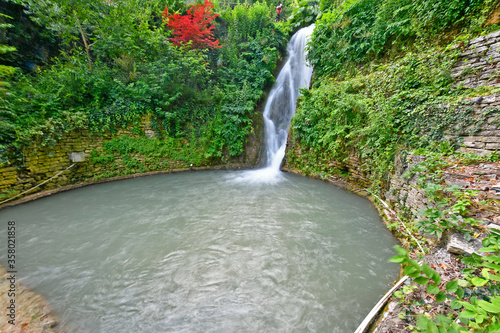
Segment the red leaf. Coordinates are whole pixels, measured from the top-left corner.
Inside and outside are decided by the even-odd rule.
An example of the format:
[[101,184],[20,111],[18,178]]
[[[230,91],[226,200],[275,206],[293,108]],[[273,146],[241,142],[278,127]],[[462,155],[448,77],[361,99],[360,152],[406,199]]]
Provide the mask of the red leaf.
[[211,49],[221,47],[218,39],[214,39],[213,32],[215,27],[212,23],[215,18],[220,14],[213,13],[213,6],[210,0],[205,0],[204,5],[191,5],[187,11],[187,15],[181,15],[177,13],[169,15],[167,6],[162,14],[165,18],[164,22],[168,28],[172,30],[173,37],[169,39],[177,46],[191,42],[190,47],[200,49],[210,48]]

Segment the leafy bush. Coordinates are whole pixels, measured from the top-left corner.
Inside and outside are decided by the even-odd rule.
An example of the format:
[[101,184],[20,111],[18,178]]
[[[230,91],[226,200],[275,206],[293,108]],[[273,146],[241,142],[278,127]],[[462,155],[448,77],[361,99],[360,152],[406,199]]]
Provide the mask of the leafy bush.
[[[369,171],[374,179],[383,179],[392,168],[394,155],[401,149],[428,147],[436,147],[440,142],[447,141],[446,135],[452,133],[456,135],[471,135],[486,124],[486,119],[494,114],[499,114],[500,110],[492,109],[478,118],[472,117],[474,110],[468,107],[459,107],[461,101],[467,92],[453,86],[449,68],[457,55],[452,51],[425,50],[425,52],[407,53],[405,57],[388,65],[373,66],[371,73],[346,75],[342,81],[320,80],[312,91],[303,91],[303,96],[292,122],[292,135],[304,146],[332,157],[343,157],[355,151],[366,163],[362,166]],[[452,147],[457,147],[458,142],[451,142]]]
[[310,43],[308,56],[311,62],[315,67],[317,75],[328,75],[338,72],[347,62],[355,64],[363,63],[372,56],[382,55],[392,48],[397,50],[414,42],[418,37],[427,42],[434,43],[442,38],[443,32],[450,29],[465,29],[469,30],[480,29],[483,22],[480,18],[484,12],[490,10],[496,6],[491,0],[440,0],[436,1],[426,0],[387,0],[383,1],[367,0],[346,0],[337,6],[329,6],[318,21]]
[[294,31],[312,24],[318,19],[321,13],[319,3],[319,1],[315,0],[304,0],[300,2],[299,1],[298,6],[294,7],[293,12],[287,20]]
[[243,42],[247,42],[250,38],[254,38],[266,32],[271,26],[272,14],[274,10],[265,2],[260,2],[258,1],[252,4],[243,4],[226,9],[222,14],[222,18],[226,23],[228,28],[227,35],[227,39],[232,41],[236,45]]
[[[72,5],[62,0],[35,1],[27,0],[24,3],[33,20],[51,29],[61,37],[63,47],[59,57],[32,73],[18,73],[12,83],[12,93],[5,98],[5,105],[10,105],[0,116],[4,124],[4,146],[19,152],[23,146],[35,141],[45,145],[52,145],[65,133],[73,129],[84,127],[96,132],[114,132],[123,127],[138,123],[142,116],[150,114],[151,124],[159,138],[186,139],[194,145],[205,148],[207,158],[219,158],[226,154],[234,156],[242,153],[246,138],[251,128],[251,115],[265,88],[273,82],[273,74],[279,55],[285,49],[285,37],[272,21],[273,9],[265,3],[256,2],[253,6],[239,5],[225,9],[217,20],[220,24],[215,31],[226,47],[209,50],[204,48],[192,49],[183,45],[176,46],[169,43],[169,32],[162,25],[160,14],[166,3],[159,0],[144,3],[137,0],[121,0],[116,7],[106,1],[84,2]],[[172,0],[166,4],[181,14],[184,8],[177,7],[178,1]]]

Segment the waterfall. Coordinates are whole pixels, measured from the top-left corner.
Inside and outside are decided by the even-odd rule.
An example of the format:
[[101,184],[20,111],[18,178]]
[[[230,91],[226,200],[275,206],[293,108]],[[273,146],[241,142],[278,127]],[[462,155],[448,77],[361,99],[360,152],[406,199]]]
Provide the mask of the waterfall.
[[314,25],[303,28],[294,34],[287,46],[287,60],[280,72],[266,102],[263,115],[265,124],[266,164],[265,168],[249,171],[242,178],[260,181],[274,181],[280,178],[280,166],[285,154],[288,131],[290,125],[291,119],[295,112],[296,106],[296,101],[299,95],[299,89],[309,86],[313,68],[307,64],[305,48],[307,42],[314,29]]
[[280,72],[267,100],[264,111],[264,117],[266,133],[267,167],[272,169],[278,171],[285,154],[287,135],[291,120],[296,108],[296,101],[299,95],[299,88],[309,87],[312,71],[312,67],[308,65],[305,58],[306,56],[305,47],[309,37],[314,29],[314,24],[298,31],[292,38],[287,47],[287,61]]

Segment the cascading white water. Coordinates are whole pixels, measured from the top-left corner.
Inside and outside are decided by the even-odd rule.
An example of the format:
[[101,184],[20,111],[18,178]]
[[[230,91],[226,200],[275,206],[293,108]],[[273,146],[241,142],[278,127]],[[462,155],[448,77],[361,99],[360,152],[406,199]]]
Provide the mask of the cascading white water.
[[299,95],[299,89],[309,86],[313,68],[306,61],[306,56],[305,47],[309,37],[314,29],[314,24],[298,31],[292,38],[287,47],[287,61],[279,74],[275,84],[270,93],[265,107],[264,114],[266,133],[267,159],[267,167],[275,170],[279,170],[285,151],[288,129],[296,107],[296,101]]
[[250,171],[238,179],[243,180],[247,180],[271,182],[278,180],[280,175],[280,166],[285,154],[287,135],[291,120],[295,112],[296,104],[300,88],[308,87],[311,79],[313,69],[306,61],[306,54],[305,47],[310,35],[314,29],[314,25],[301,29],[295,33],[287,46],[287,61],[281,70],[275,83],[272,88],[266,103],[263,116],[264,116],[267,154],[266,157],[266,167],[261,169]]

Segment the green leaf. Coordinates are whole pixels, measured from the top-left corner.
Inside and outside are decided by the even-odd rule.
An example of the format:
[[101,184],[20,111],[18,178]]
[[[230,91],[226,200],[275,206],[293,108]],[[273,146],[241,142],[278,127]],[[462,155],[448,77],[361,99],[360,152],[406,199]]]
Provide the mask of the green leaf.
[[462,279],[458,279],[458,283],[460,287],[466,287],[464,288],[471,286],[470,282],[466,280]]
[[434,273],[432,277],[430,278],[432,279],[434,283],[439,284],[441,282],[441,278],[439,274],[438,274],[435,270]]
[[496,263],[500,263],[500,255],[489,255],[487,256],[482,258],[483,260]]
[[459,286],[457,280],[455,280],[448,282],[446,285],[446,290],[451,293],[452,292],[456,292]]
[[421,316],[420,316],[418,320],[417,325],[419,329],[429,333],[439,333],[438,329],[436,325],[433,321],[433,320],[423,315]]
[[389,262],[400,263],[401,263],[405,262],[406,258],[400,255],[396,255],[389,259]]
[[492,296],[490,299],[490,301],[494,304],[498,306],[500,306],[500,296]]
[[436,294],[440,291],[439,290],[438,286],[430,284],[430,285],[427,286],[427,292],[431,294]]
[[450,304],[450,305],[453,310],[457,310],[463,307],[459,302],[458,300],[454,299],[453,299]]
[[451,192],[461,189],[461,186],[457,185],[453,185],[451,186],[446,188],[445,190]]
[[441,282],[441,278],[439,274],[428,265],[424,263],[422,266],[423,270],[423,271],[426,275],[428,277],[433,280],[434,283],[438,284]]
[[493,313],[500,313],[500,306],[487,302],[483,300],[478,300],[477,302],[479,307],[480,307],[488,312]]
[[500,333],[500,322],[494,322],[492,323],[486,327],[486,331],[489,333]]
[[418,283],[419,284],[424,285],[428,284],[429,280],[429,279],[422,276],[421,276],[417,278],[415,278],[414,282]]
[[404,269],[404,274],[409,276],[411,277],[415,277],[415,278],[420,276],[420,273],[418,269],[412,266],[406,266]]
[[459,287],[458,287],[456,291],[456,293],[457,297],[462,298],[464,297],[464,292],[463,288]]
[[480,252],[494,252],[498,251],[498,248],[496,247],[484,247],[478,250]]
[[486,312],[482,309],[477,306],[474,305],[468,302],[462,301],[458,301],[460,304],[464,306],[467,310],[475,313],[480,314],[486,315]]
[[421,266],[423,267],[423,271],[427,277],[432,278],[432,275],[433,277],[435,271],[428,265],[425,263]]
[[399,245],[395,245],[397,246],[394,246],[394,249],[402,256],[406,257],[408,255],[406,250],[400,246]]
[[485,268],[483,268],[481,272],[481,274],[485,279],[489,279],[489,269]]
[[476,317],[476,313],[469,310],[465,310],[460,313],[459,318],[472,319]]
[[419,271],[422,271],[422,267],[419,263],[414,260],[410,259],[408,259],[409,264],[414,267]]
[[486,262],[484,262],[483,265],[484,266],[488,268],[493,269],[497,271],[500,271],[500,265],[492,263]]
[[452,322],[453,321],[449,318],[445,316],[441,315],[437,315],[436,318],[436,322],[437,320],[438,325],[450,325]]
[[471,279],[471,281],[474,286],[483,286],[489,281],[478,277],[475,277]]
[[444,302],[446,299],[446,294],[443,292],[441,291],[436,294],[436,302]]

